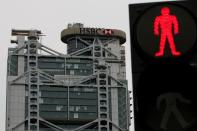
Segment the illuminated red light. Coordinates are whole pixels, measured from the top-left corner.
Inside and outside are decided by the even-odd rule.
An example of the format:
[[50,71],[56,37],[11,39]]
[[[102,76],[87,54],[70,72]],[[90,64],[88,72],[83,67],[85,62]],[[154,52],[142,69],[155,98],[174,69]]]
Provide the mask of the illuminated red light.
[[[155,57],[160,57],[164,56],[165,46],[166,42],[167,39],[170,46],[171,52],[173,56],[180,56],[181,54],[181,52],[177,51],[176,48],[174,40],[174,35],[172,34],[176,34],[175,35],[179,33],[179,24],[176,16],[174,15],[170,15],[170,9],[168,7],[165,7],[161,8],[161,15],[156,17],[154,21],[154,35],[158,36],[160,35],[159,51],[155,53]],[[173,29],[174,27],[174,31]]]

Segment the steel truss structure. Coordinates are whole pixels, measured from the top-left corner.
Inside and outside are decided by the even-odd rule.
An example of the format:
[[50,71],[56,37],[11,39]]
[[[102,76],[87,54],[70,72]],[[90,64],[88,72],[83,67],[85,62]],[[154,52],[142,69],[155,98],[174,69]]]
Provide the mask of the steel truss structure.
[[[24,40],[23,44],[18,43],[19,46],[8,55],[11,56],[22,56],[27,58],[27,71],[20,74],[16,77],[9,81],[8,79],[7,88],[13,88],[13,86],[20,85],[27,86],[28,90],[28,111],[27,116],[25,116],[24,120],[18,122],[18,124],[13,126],[7,127],[6,131],[40,131],[40,123],[50,128],[55,131],[82,131],[87,128],[93,125],[96,125],[95,130],[100,131],[129,131],[130,119],[130,112],[129,95],[127,88],[127,84],[123,83],[109,73],[110,69],[109,63],[124,63],[124,61],[117,55],[105,47],[108,43],[113,43],[117,39],[112,38],[107,41],[106,40],[104,44],[100,38],[96,36],[90,38],[94,39],[92,43],[90,43],[79,36],[74,37],[88,46],[67,55],[58,52],[40,43],[39,40],[42,31],[34,30],[23,31],[21,30],[16,30],[12,32],[13,35],[17,35],[18,41],[19,43],[21,38]],[[78,86],[82,87],[85,86],[89,86],[97,89],[98,101],[98,118],[93,121],[89,122],[84,125],[74,129],[70,130],[65,129],[54,124],[46,120],[39,115],[39,87],[42,85],[60,85],[63,87],[68,88]],[[46,56],[62,58],[87,58],[92,59],[93,63],[93,74],[89,76],[83,77],[77,81],[73,82],[69,84],[62,80],[59,80],[52,76],[44,72],[38,68],[38,58],[43,55],[38,52],[43,52]],[[127,126],[127,129],[122,129],[118,124],[114,118],[110,119],[109,97],[114,97],[109,95],[109,89],[115,89],[115,91],[120,88],[125,89],[126,91],[125,99],[127,100],[126,105],[126,113],[128,117],[125,122]],[[86,52],[91,52],[92,56],[86,56],[82,55]],[[90,79],[96,81],[95,83],[89,83]],[[110,55],[105,56],[103,52]],[[28,39],[25,42],[25,37]],[[25,130],[25,123],[27,127]],[[8,112],[7,115],[8,118]]]

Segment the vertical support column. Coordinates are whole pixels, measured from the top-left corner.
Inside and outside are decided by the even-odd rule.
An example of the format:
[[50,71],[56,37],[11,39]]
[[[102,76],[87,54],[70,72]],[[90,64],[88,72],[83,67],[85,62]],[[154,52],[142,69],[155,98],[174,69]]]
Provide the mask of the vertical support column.
[[100,131],[108,131],[110,130],[109,123],[109,112],[108,91],[109,93],[108,88],[108,72],[107,74],[106,69],[102,70],[100,70],[97,77],[98,87],[98,116],[99,120],[100,120],[98,124],[99,130]]
[[94,68],[95,73],[97,73],[97,80],[98,98],[98,116],[99,120],[98,125],[98,131],[110,131],[109,120],[109,108],[108,89],[108,76],[107,65],[106,67],[103,54],[102,45],[98,42],[99,40],[99,38],[95,38],[95,42],[93,44],[93,59],[98,63],[95,63],[96,66]]
[[27,48],[28,55],[27,56],[27,68],[29,73],[28,78],[28,131],[39,131],[39,74],[37,70],[38,68],[38,40],[39,38],[36,30],[33,30],[29,32],[29,34]]
[[[111,88],[111,114],[112,118],[111,118],[112,120],[111,121],[118,126],[119,126],[119,120],[122,118],[119,118],[119,110],[118,108],[120,103],[118,101],[119,97],[118,99],[118,90],[119,92],[118,88]],[[120,43],[119,39],[114,39],[113,43],[109,43],[108,46],[111,50],[111,52],[115,54],[118,58],[116,59],[120,59],[121,58],[120,51]],[[111,66],[110,67],[111,73],[110,74],[113,78],[118,79],[120,79],[120,76],[118,75],[120,71],[118,70],[120,70],[119,67],[120,69],[119,63],[113,63],[109,65]],[[113,81],[111,81],[111,86],[114,87],[112,86],[116,87],[117,86],[117,82]],[[116,127],[112,126],[112,130],[115,131],[119,131]]]
[[98,64],[99,58],[100,60],[103,56],[102,55],[102,50],[101,46],[98,41],[98,38],[95,37],[94,39],[93,46],[92,54],[93,56],[93,63],[94,61],[93,67],[94,65],[93,69],[93,73],[96,73],[97,71],[96,64]]
[[[120,120],[119,115],[119,110],[118,108],[120,103],[118,103],[118,98],[119,100],[118,95],[118,90],[119,92],[118,88],[111,88],[111,105],[112,121],[113,123],[119,126],[119,118]],[[118,79],[118,75],[116,74],[118,74],[118,70],[117,70],[119,67],[119,65],[115,63],[112,65],[111,63],[111,76],[112,76],[116,79]],[[111,82],[111,86],[115,86],[114,87],[118,86],[117,83],[118,82],[112,81]],[[118,131],[118,129],[117,128],[113,126],[112,129],[114,131]]]

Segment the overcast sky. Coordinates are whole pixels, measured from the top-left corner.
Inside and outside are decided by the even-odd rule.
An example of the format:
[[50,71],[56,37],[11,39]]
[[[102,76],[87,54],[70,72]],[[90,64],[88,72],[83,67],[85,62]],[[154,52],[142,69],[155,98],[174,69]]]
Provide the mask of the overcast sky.
[[129,88],[131,91],[131,73],[130,48],[129,29],[128,8],[128,4],[135,3],[159,1],[160,0],[0,0],[0,42],[1,46],[0,51],[0,70],[0,89],[1,87],[0,96],[1,96],[0,103],[0,130],[5,131],[5,121],[6,99],[6,87],[7,57],[7,53],[8,47],[13,46],[10,44],[11,36],[11,29],[37,29],[42,31],[46,36],[42,39],[43,44],[63,53],[67,52],[66,51],[66,45],[60,41],[60,32],[65,28],[66,28],[68,23],[78,22],[82,23],[86,26],[90,27],[111,28],[115,28],[123,30],[127,33],[127,40],[125,44],[126,48],[126,59],[127,73],[127,77],[129,84]]

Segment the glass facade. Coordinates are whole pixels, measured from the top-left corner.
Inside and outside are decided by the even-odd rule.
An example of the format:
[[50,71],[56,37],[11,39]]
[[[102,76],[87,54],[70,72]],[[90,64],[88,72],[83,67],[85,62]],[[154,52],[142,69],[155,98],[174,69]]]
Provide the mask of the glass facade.
[[54,86],[48,86],[44,85],[46,86],[40,86],[40,101],[39,99],[40,107],[40,116],[45,119],[51,121],[79,121],[89,121],[93,120],[97,118],[97,89],[92,87],[64,87],[58,86],[60,87]]
[[[77,38],[78,37],[74,37],[70,39],[67,41],[67,50],[68,54],[72,53],[79,50],[84,48],[89,46],[87,44],[83,42],[84,41]],[[89,41],[89,43],[92,43],[93,39],[91,38],[85,38],[85,41]]]
[[86,76],[91,75],[93,72],[93,61],[89,59],[67,59],[66,62],[66,74],[69,75],[73,75]]
[[[38,60],[38,68],[44,72],[52,76],[57,75],[72,75],[87,76],[92,74],[93,72],[93,61],[90,59],[81,59],[67,58],[67,59],[55,57],[51,57],[47,56],[49,57],[39,57]],[[27,58],[25,58],[25,71],[27,71]]]
[[73,39],[68,40],[68,47],[67,45],[68,50],[67,48],[68,54],[69,54],[76,51],[84,48],[88,46],[86,45],[82,42],[75,38],[71,38]]
[[109,90],[108,94],[109,104],[109,110],[110,108],[109,113],[109,117],[111,121],[112,119],[112,112],[111,107],[112,109],[111,100],[111,88],[109,88],[108,92]]
[[18,74],[18,56],[14,55],[9,55],[8,57],[8,61],[7,70],[9,71],[7,71],[9,76],[17,76]]
[[128,117],[127,114],[127,108],[128,110],[127,105],[127,94],[126,96],[127,91],[126,90],[128,89],[124,88],[119,88],[118,91],[118,104],[119,102],[118,108],[119,124],[120,128],[124,129],[125,130],[126,130],[128,125],[127,126],[127,121],[126,121]]
[[[72,121],[81,123],[84,122],[89,122],[95,119],[97,119],[98,115],[98,101],[97,88],[91,87],[69,87],[65,86],[45,85],[41,85],[39,95],[40,96],[39,100],[40,116],[45,119],[51,122],[55,122],[56,125],[61,126],[60,122]],[[51,57],[39,57],[38,62],[38,68],[44,72],[52,76],[57,75],[69,75],[88,76],[93,73],[93,61],[90,59],[63,58],[55,57]],[[118,112],[119,122],[119,126],[123,129],[127,129],[127,123],[124,121],[128,118],[127,113],[127,107],[126,88],[119,88],[118,91],[118,103],[119,103],[118,107],[119,113]],[[18,69],[18,57],[13,55],[8,57],[8,72],[10,76],[17,75]],[[109,116],[112,120],[111,103],[111,90],[109,87]],[[28,93],[26,94],[25,101],[25,111],[26,117],[28,110]],[[83,83],[84,84],[96,84],[96,79],[92,79]],[[65,128],[72,128],[80,125],[67,124]],[[41,128],[42,131],[50,131],[50,128],[48,128],[43,125]],[[83,131],[97,131],[96,127],[94,130],[90,128]],[[25,72],[27,69],[27,58],[25,58]],[[99,81],[100,85],[106,85],[105,81]],[[126,84],[127,80],[119,80]],[[111,81],[109,77],[109,86]],[[101,94],[101,97],[106,97]],[[28,91],[26,87],[26,93]],[[30,114],[33,115],[37,114]]]
[[65,75],[65,60],[64,58],[54,57],[39,57],[38,60],[38,68],[42,70],[44,72],[52,76],[57,75]]

